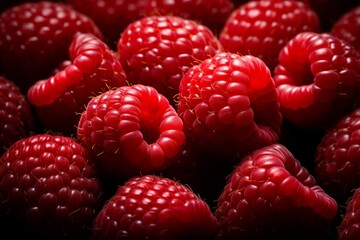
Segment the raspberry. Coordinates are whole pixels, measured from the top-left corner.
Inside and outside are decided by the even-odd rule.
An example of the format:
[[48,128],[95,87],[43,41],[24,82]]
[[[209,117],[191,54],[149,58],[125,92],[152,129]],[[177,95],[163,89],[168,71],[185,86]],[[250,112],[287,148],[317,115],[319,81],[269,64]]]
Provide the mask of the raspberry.
[[170,165],[184,141],[183,122],[165,97],[158,93],[155,88],[139,84],[129,86],[125,86],[105,92],[91,99],[87,106],[86,110],[82,113],[78,126],[77,134],[82,144],[90,149],[97,157],[97,161],[105,173],[121,179],[138,175],[140,172],[144,174],[163,169]]
[[38,134],[19,140],[8,149],[0,159],[0,198],[1,204],[0,208],[2,216],[19,228],[24,225],[28,231],[24,234],[31,235],[36,232],[39,236],[50,237],[54,240],[58,237],[84,237],[89,234],[88,230],[96,216],[100,206],[100,198],[101,188],[92,159],[86,149],[73,139],[68,137],[45,134]]
[[297,1],[279,0],[263,0],[261,1],[250,1],[241,5],[229,16],[225,25],[220,34],[219,39],[225,50],[244,55],[249,54],[261,58],[272,72],[278,62],[278,55],[283,46],[293,37],[298,33],[306,31],[320,32],[320,24],[316,13],[311,9],[305,3]]
[[317,147],[315,163],[316,162],[315,175],[320,186],[325,189],[325,191],[335,198],[338,202],[345,203],[352,194],[354,189],[360,186],[360,160],[360,135],[360,109],[356,109],[352,113],[348,114],[338,121],[338,123],[332,128],[328,130]]
[[73,38],[73,35],[78,32],[91,33],[99,37],[102,36],[99,30],[90,18],[78,12],[64,4],[46,1],[34,3],[25,3],[10,8],[1,13],[0,18],[0,71],[4,76],[13,81],[25,92],[36,81],[47,77],[53,68],[57,66],[66,56],[67,49]]
[[331,29],[331,34],[337,37],[346,41],[353,46],[356,50],[360,52],[360,20],[359,22],[360,14],[360,5],[357,6],[347,12],[338,19],[334,24]]
[[316,183],[314,178],[288,150],[286,147],[280,144],[274,144],[257,150],[242,159],[231,174],[225,187],[218,200],[218,207],[214,213],[220,223],[219,239],[263,239],[276,236],[281,236],[285,239],[290,239],[295,236],[305,234],[309,231],[310,235],[317,232],[321,233],[331,222],[337,213],[338,207],[336,201],[324,192]]
[[59,132],[63,134],[69,134],[76,133],[76,128],[81,114],[85,109],[86,105],[92,96],[108,90],[114,88],[125,85],[126,81],[126,77],[119,61],[112,51],[101,40],[90,34],[80,33],[75,36],[69,47],[69,53],[70,61],[65,61],[59,71],[47,79],[38,81],[30,87],[27,94],[30,103],[36,107],[36,112],[44,127],[55,132]]
[[360,190],[358,187],[354,192],[346,206],[346,212],[343,217],[340,223],[338,237],[339,240],[355,240],[360,239],[360,230],[359,226],[360,222],[359,220],[360,208]]
[[245,56],[229,53],[219,53],[191,68],[184,76],[180,84],[179,93],[178,115],[183,119],[185,133],[203,150],[219,156],[228,158],[232,160],[238,156],[246,155],[253,150],[277,142],[279,138],[282,121],[276,89],[269,70],[263,61],[256,57],[249,55]]
[[107,0],[66,0],[66,2],[78,11],[90,17],[96,24],[104,35],[104,41],[108,44],[111,49],[115,50],[116,46],[121,34],[128,25],[134,21],[139,19],[145,15],[145,10],[148,0],[133,0],[129,1]]
[[130,83],[148,85],[154,87],[161,94],[168,98],[174,108],[178,91],[179,84],[183,76],[192,66],[222,50],[220,43],[208,28],[196,22],[173,16],[152,16],[141,19],[130,24],[125,30],[119,40],[117,47],[120,61],[124,69]]
[[8,147],[9,147],[18,140],[26,137],[32,133],[35,129],[35,124],[34,117],[32,113],[30,105],[22,93],[17,85],[13,82],[9,80],[4,77],[0,76],[0,146],[2,146],[0,150],[0,155],[4,153]]
[[123,186],[119,187],[115,195],[108,200],[96,217],[93,228],[93,240],[108,239],[161,239],[165,240],[169,239],[207,239],[215,233],[217,225],[216,220],[207,204],[196,195],[190,189],[179,183],[169,179],[152,175],[144,175],[146,176],[132,178],[126,182]]
[[303,32],[295,36],[281,51],[279,57],[279,63],[274,72],[274,78],[277,89],[279,93],[279,99],[283,116],[299,128],[319,128],[332,125],[345,114],[353,110],[359,102],[360,66],[359,58],[360,54],[356,51],[350,45],[331,35],[325,33]]
[[184,0],[172,1],[156,0],[148,1],[148,5],[146,13],[148,15],[169,15],[178,16],[186,19],[190,19],[198,22],[206,26],[210,29],[217,34],[223,27],[226,21],[228,16],[232,12],[234,8],[234,4],[229,0],[200,0],[194,1]]

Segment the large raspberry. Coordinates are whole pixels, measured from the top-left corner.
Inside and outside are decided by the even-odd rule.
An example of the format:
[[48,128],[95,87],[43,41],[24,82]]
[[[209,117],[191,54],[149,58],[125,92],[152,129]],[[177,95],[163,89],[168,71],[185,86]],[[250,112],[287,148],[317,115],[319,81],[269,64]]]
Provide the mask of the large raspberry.
[[257,148],[272,144],[278,141],[282,122],[277,94],[274,83],[269,70],[263,61],[256,57],[249,55],[245,56],[229,53],[220,53],[208,59],[193,67],[186,73],[181,82],[178,107],[178,114],[183,119],[185,132],[192,138],[193,142],[206,151],[217,155],[231,158],[245,155]]
[[360,52],[360,20],[359,22],[360,16],[360,3],[358,6],[351,9],[339,18],[334,24],[331,29],[331,34],[337,37],[346,41],[353,46],[356,50]]
[[348,202],[346,206],[346,211],[340,223],[339,230],[338,234],[339,240],[356,240],[360,239],[360,222],[359,218],[360,214],[360,188],[356,188]]
[[36,80],[46,78],[55,66],[56,67],[66,56],[68,47],[75,33],[80,32],[92,33],[100,38],[102,35],[92,19],[78,12],[64,4],[47,1],[42,1],[35,3],[24,3],[10,8],[1,13],[0,18],[0,71],[4,76],[13,81],[25,92]]
[[0,208],[1,218],[12,224],[12,230],[14,226],[21,231],[25,227],[27,238],[32,235],[46,237],[50,239],[83,239],[91,233],[88,229],[91,225],[100,207],[101,186],[96,173],[93,160],[87,150],[72,138],[46,134],[40,134],[19,140],[8,149],[0,159]]
[[4,153],[6,149],[12,145],[16,141],[26,137],[31,134],[31,132],[35,131],[35,121],[30,105],[18,87],[15,83],[1,76],[0,77],[0,144],[1,148],[0,151],[0,155]]
[[219,239],[265,239],[273,237],[286,237],[281,239],[292,239],[301,235],[312,234],[316,232],[320,233],[329,226],[336,215],[338,207],[336,201],[324,192],[316,183],[314,178],[288,150],[287,148],[280,144],[274,144],[255,151],[243,158],[228,179],[228,182],[218,200],[218,207],[215,213],[220,225]]
[[190,189],[179,183],[169,179],[152,175],[147,175],[140,177],[136,177],[129,180],[122,186],[117,191],[114,196],[109,199],[97,216],[93,228],[93,240],[120,239],[160,239],[165,240],[208,239],[214,234],[217,229],[217,222],[206,202],[202,200]]
[[75,134],[80,115],[85,109],[86,105],[90,99],[100,93],[126,84],[126,77],[120,63],[114,54],[105,43],[91,34],[79,33],[74,38],[69,48],[69,55],[70,61],[66,61],[59,71],[47,79],[38,81],[29,88],[27,95],[30,103],[36,106],[36,112],[38,117],[45,128],[54,132],[59,132],[63,134]]
[[316,161],[315,175],[320,186],[328,193],[340,202],[344,204],[353,193],[353,190],[360,187],[360,109],[357,109],[340,119],[334,127],[328,130],[317,147],[315,163]]
[[171,104],[175,107],[176,98],[180,81],[189,68],[203,60],[212,56],[223,49],[218,40],[208,28],[194,21],[172,16],[152,16],[141,19],[130,24],[123,33],[118,43],[118,48],[119,58],[130,83],[138,83],[151,86],[157,89],[157,91],[167,97]]
[[333,124],[345,114],[353,110],[359,102],[360,98],[360,54],[350,45],[333,36],[326,33],[303,32],[298,34],[292,39],[288,43],[281,51],[279,57],[279,63],[274,72],[274,78],[277,89],[279,93],[279,99],[283,116],[297,126],[303,128],[317,128],[329,126]]
[[158,170],[163,169],[170,165],[184,142],[183,123],[173,107],[169,103],[165,97],[157,92],[155,88],[139,84],[120,87],[114,90],[110,90],[95,97],[88,104],[86,109],[82,114],[78,126],[78,137],[83,145],[87,147],[97,155],[97,161],[105,173],[112,175],[117,178],[125,178]]
[[262,59],[272,71],[277,64],[279,52],[286,43],[299,32],[309,31],[320,32],[320,24],[316,13],[303,2],[287,0],[262,0],[260,1],[250,1],[243,4],[238,8],[229,16],[227,21],[219,36],[221,43],[225,50],[235,53],[242,54],[250,54]]

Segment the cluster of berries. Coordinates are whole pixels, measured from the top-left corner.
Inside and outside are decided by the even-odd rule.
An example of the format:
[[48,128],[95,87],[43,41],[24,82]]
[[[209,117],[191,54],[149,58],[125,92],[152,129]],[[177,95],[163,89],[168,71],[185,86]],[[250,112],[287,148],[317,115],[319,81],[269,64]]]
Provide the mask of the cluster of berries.
[[351,240],[360,239],[360,7],[357,0],[342,2],[332,0],[199,0],[195,1],[133,0],[66,0],[60,1],[18,0],[4,3],[0,9],[0,231],[12,239],[25,236],[40,239],[209,239],[308,239]]

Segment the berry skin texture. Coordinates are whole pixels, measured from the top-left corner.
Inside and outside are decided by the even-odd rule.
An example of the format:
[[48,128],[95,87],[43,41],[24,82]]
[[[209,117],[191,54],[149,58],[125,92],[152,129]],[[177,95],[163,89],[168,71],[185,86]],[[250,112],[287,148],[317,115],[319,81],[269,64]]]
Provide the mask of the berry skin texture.
[[76,134],[76,128],[81,114],[85,109],[86,105],[92,97],[99,93],[104,92],[112,88],[123,86],[126,84],[126,77],[121,65],[114,53],[108,47],[108,46],[99,39],[91,34],[79,33],[74,38],[69,47],[69,54],[70,60],[63,62],[63,66],[54,74],[47,79],[38,81],[28,89],[27,95],[30,103],[35,106],[37,115],[43,125],[46,129],[65,134]]
[[351,9],[339,18],[334,24],[331,29],[331,34],[337,37],[346,41],[353,46],[359,53],[360,51],[360,20],[359,22],[360,14],[360,5]]
[[356,188],[353,194],[349,200],[346,207],[346,211],[340,223],[339,230],[338,234],[339,240],[355,240],[360,239],[360,230],[359,226],[360,222],[359,220],[360,208],[360,189]]
[[237,157],[241,157],[258,148],[275,143],[279,138],[282,121],[276,89],[269,70],[263,61],[256,57],[250,55],[242,56],[230,53],[219,53],[191,68],[182,79],[179,89],[179,101],[177,110],[184,123],[185,133],[204,151],[233,160]]
[[100,207],[100,198],[101,188],[94,165],[93,160],[85,148],[72,138],[61,136],[45,134],[38,134],[20,140],[13,144],[0,158],[0,196],[1,204],[0,208],[2,217],[14,223],[20,229],[24,224],[26,231],[25,235],[37,234],[42,237],[51,237],[52,240],[65,235],[70,239],[78,237],[85,239],[85,234],[89,234],[88,229],[91,225]]
[[283,239],[291,239],[292,237],[308,233],[312,234],[317,231],[321,232],[329,225],[337,213],[338,206],[335,200],[328,195],[316,184],[315,179],[287,149],[284,145],[278,144],[274,144],[257,150],[242,159],[229,177],[226,185],[218,200],[218,207],[214,213],[217,218],[220,226],[219,239],[267,239],[263,237],[286,237]]
[[359,175],[360,163],[360,135],[360,109],[356,109],[352,113],[348,114],[338,121],[338,122],[333,128],[329,129],[321,140],[316,150],[315,166],[315,175],[319,184],[325,191],[336,199],[340,203],[344,203],[351,197],[354,189],[360,187],[360,179]]
[[97,161],[105,173],[120,179],[136,176],[140,173],[144,174],[163,169],[170,165],[184,142],[185,136],[183,129],[183,123],[181,119],[165,97],[157,92],[155,88],[139,84],[129,86],[120,87],[114,90],[110,90],[95,97],[88,104],[86,109],[82,114],[78,126],[77,135],[83,145],[90,149],[97,157]]
[[360,84],[360,55],[351,45],[329,34],[324,33],[304,32],[295,36],[281,51],[279,57],[279,64],[276,68],[273,75],[277,89],[279,93],[279,99],[283,116],[297,127],[304,128],[320,128],[332,125],[337,121],[345,114],[352,111],[356,107],[359,102]]
[[142,84],[152,86],[161,94],[168,98],[169,102],[175,107],[179,84],[183,76],[189,69],[189,68],[205,59],[211,57],[223,49],[218,40],[208,28],[194,21],[174,16],[149,16],[141,19],[132,23],[125,29],[120,38],[117,47],[120,61],[131,84]]
[[88,17],[78,12],[64,4],[47,1],[34,3],[24,3],[10,8],[1,13],[0,18],[0,71],[4,76],[13,81],[26,93],[28,89],[35,81],[46,78],[55,66],[56,67],[66,57],[67,49],[75,34],[79,32],[93,34],[101,39],[102,34],[92,20]]
[[241,5],[236,9],[232,13],[228,18],[219,36],[220,41],[226,51],[244,55],[250,54],[254,56],[258,57],[264,61],[271,71],[273,71],[278,62],[278,56],[280,51],[287,42],[298,33],[306,31],[320,32],[320,24],[316,13],[304,3],[299,1],[277,0],[263,0],[261,1],[249,1]]
[[19,139],[24,138],[31,134],[35,129],[35,122],[33,114],[30,105],[22,93],[17,85],[13,82],[9,80],[4,77],[0,76],[0,144],[1,148],[0,151],[0,155],[4,153],[8,147],[9,147]]
[[119,187],[115,195],[108,200],[96,217],[93,228],[93,240],[112,239],[154,239],[170,240],[189,239],[207,239],[215,233],[217,225],[216,220],[206,202],[203,201],[188,188],[181,184],[167,178],[159,177],[152,175],[147,175],[140,177],[135,177],[127,181],[123,186]]

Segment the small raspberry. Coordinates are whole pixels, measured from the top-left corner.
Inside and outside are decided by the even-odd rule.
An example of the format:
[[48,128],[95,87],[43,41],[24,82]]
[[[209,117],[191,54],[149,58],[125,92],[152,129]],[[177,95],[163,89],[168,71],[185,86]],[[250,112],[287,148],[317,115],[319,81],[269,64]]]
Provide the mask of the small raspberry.
[[47,1],[35,2],[37,3],[27,2],[10,8],[1,13],[0,18],[0,71],[4,76],[13,81],[25,92],[36,81],[47,77],[54,67],[55,67],[66,57],[67,49],[73,38],[74,34],[78,32],[91,33],[98,37],[102,36],[98,28],[90,18],[76,11],[65,4]]
[[279,93],[279,99],[283,116],[299,128],[317,128],[331,125],[348,112],[352,111],[359,102],[360,86],[360,54],[352,47],[348,44],[333,36],[325,33],[304,32],[299,34],[292,38],[288,43],[281,51],[279,57],[279,63],[274,72],[274,78],[277,89]]
[[1,145],[0,153],[1,156],[6,150],[9,147],[18,140],[26,137],[31,134],[31,132],[35,131],[35,121],[30,105],[16,84],[2,76],[0,76],[0,147]]
[[354,192],[346,206],[346,211],[340,223],[339,230],[338,234],[339,240],[356,240],[360,239],[360,222],[359,218],[360,214],[360,188],[356,188]]
[[336,201],[325,193],[316,183],[314,178],[301,164],[288,150],[287,148],[280,144],[274,144],[257,150],[242,159],[230,176],[226,185],[218,200],[218,207],[214,213],[220,223],[219,239],[265,239],[271,237],[286,237],[282,239],[292,239],[292,237],[306,234],[309,230],[310,234],[323,231],[330,225],[336,215],[338,207]]
[[96,217],[93,228],[93,240],[108,239],[160,239],[164,240],[195,239],[208,239],[214,234],[217,229],[217,223],[208,205],[196,195],[190,189],[179,183],[169,179],[152,175],[147,175],[140,177],[136,177],[129,180],[123,186],[119,187],[115,195],[108,200]]
[[76,133],[76,129],[80,116],[91,97],[110,89],[125,85],[126,81],[126,77],[119,61],[112,51],[101,40],[90,34],[80,33],[75,36],[69,47],[69,53],[70,61],[65,61],[57,73],[45,80],[37,81],[34,85],[29,88],[27,95],[30,103],[36,107],[36,112],[38,117],[46,129],[65,134]]
[[18,141],[9,148],[0,159],[0,212],[7,220],[13,222],[16,227],[20,229],[23,225],[30,235],[35,233],[48,239],[56,239],[60,237],[84,237],[90,234],[88,230],[92,223],[100,206],[100,184],[91,158],[86,149],[73,139],[68,137],[45,134],[38,134]]
[[97,160],[104,172],[118,178],[124,178],[131,177],[140,173],[146,173],[163,169],[172,163],[174,157],[178,152],[184,142],[183,123],[173,107],[171,106],[166,98],[157,92],[155,88],[139,84],[120,87],[114,90],[110,90],[97,96],[90,100],[85,111],[82,114],[78,126],[78,137],[83,145],[87,147],[97,155]]
[[356,50],[360,52],[360,20],[359,22],[360,16],[360,5],[357,5],[359,6],[353,8],[340,17],[334,24],[331,29],[331,34],[337,37],[346,41],[353,46]]
[[244,55],[249,54],[258,57],[264,61],[272,72],[278,62],[278,55],[283,46],[293,37],[300,32],[309,31],[320,32],[320,24],[316,13],[303,2],[286,0],[262,0],[260,1],[249,1],[239,6],[228,18],[226,23],[219,36],[220,41],[226,51]]
[[153,16],[140,19],[130,24],[119,39],[118,46],[119,59],[124,69],[130,83],[148,85],[154,87],[161,94],[168,98],[173,107],[175,105],[175,97],[178,93],[179,84],[183,76],[192,66],[222,50],[222,48],[218,40],[208,28],[194,21],[172,16]]
[[233,159],[233,157],[246,155],[253,150],[277,142],[279,138],[282,121],[276,89],[269,70],[263,61],[256,57],[249,55],[245,56],[229,53],[220,53],[191,68],[185,75],[180,84],[179,104],[177,109],[179,116],[183,119],[185,132],[192,140],[196,144],[205,151],[216,155]]
[[353,189],[360,187],[360,109],[356,109],[352,113],[348,114],[338,121],[338,123],[332,128],[328,130],[317,147],[315,163],[316,162],[315,175],[320,186],[328,193],[341,203],[345,203],[352,194]]

